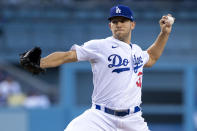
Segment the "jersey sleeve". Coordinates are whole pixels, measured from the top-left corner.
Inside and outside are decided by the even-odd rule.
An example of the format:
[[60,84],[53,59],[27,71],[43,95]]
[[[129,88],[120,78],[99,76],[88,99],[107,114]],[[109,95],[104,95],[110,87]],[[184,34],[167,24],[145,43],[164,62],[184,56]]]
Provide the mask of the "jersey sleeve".
[[144,66],[149,60],[149,55],[147,51],[142,51],[143,63]]
[[75,44],[75,45],[72,46],[70,50],[76,50],[77,56],[78,61],[92,61],[90,62],[96,61],[96,60],[98,57],[98,52],[99,52],[97,47],[97,43],[99,43],[95,40],[90,40],[92,41],[89,41],[80,46]]
[[143,62],[142,64],[145,65],[149,60],[149,55],[147,51],[141,49],[141,47],[136,44],[133,44],[134,47],[136,51],[136,53],[137,51],[142,58]]

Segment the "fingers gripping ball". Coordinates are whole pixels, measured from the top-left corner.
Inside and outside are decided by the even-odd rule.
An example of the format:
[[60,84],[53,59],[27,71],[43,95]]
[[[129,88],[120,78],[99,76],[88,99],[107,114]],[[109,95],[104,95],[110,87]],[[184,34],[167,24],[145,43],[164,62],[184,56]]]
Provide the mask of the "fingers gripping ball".
[[34,47],[34,48],[28,51],[21,54],[20,55],[20,63],[22,67],[33,74],[37,75],[41,73],[41,72],[45,72],[45,69],[42,69],[40,66],[40,62],[42,50],[41,51],[40,47]]
[[172,25],[174,22],[174,18],[173,17],[168,15],[167,18],[167,22],[168,22]]

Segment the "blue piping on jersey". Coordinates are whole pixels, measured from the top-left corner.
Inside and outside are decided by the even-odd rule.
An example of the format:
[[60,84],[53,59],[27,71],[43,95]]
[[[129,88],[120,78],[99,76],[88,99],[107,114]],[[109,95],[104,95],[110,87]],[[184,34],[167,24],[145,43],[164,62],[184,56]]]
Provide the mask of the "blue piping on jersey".
[[125,71],[129,71],[131,69],[129,68],[117,68],[119,69],[115,69],[111,72],[113,73],[114,72],[119,73]]
[[131,43],[129,44],[132,49],[132,44]]

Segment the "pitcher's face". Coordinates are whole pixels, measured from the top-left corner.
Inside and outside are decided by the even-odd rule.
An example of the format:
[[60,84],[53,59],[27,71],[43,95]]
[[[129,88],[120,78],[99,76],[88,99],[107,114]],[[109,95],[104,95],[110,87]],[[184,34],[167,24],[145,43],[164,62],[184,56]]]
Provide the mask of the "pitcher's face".
[[117,17],[112,18],[109,24],[109,26],[111,30],[113,35],[116,39],[123,40],[128,37],[130,37],[131,33],[131,32],[134,28],[135,26],[135,22],[133,22],[130,20],[126,18],[121,16],[117,16]]

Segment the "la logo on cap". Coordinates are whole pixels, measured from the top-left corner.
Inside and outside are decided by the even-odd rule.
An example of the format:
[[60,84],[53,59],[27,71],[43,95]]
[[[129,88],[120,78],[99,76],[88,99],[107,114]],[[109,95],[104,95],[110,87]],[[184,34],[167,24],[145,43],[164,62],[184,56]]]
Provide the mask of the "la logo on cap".
[[117,6],[116,9],[116,13],[121,13],[121,11]]

